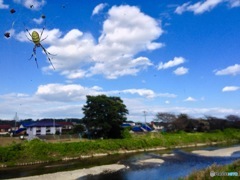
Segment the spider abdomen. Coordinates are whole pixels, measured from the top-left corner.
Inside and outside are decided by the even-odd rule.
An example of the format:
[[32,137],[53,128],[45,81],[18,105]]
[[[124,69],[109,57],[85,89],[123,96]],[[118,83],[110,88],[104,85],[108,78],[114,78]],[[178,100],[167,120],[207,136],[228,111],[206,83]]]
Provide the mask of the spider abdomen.
[[40,37],[38,33],[39,32],[33,31],[32,34],[32,40],[37,46],[40,42]]

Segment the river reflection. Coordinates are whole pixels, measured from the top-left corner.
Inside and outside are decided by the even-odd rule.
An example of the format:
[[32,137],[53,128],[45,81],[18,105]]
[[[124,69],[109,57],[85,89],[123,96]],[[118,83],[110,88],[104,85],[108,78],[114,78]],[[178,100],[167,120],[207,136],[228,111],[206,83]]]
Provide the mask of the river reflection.
[[[148,180],[171,179],[176,179],[187,176],[193,172],[193,171],[202,169],[207,167],[215,163],[223,165],[228,164],[240,158],[240,152],[236,152],[230,157],[207,157],[193,154],[186,151],[180,150],[173,150],[174,156],[167,156],[163,157],[157,153],[146,153],[134,155],[128,159],[126,159],[120,162],[130,168],[112,173],[108,173],[92,176],[94,175],[89,175],[78,179],[83,180],[104,180],[108,179],[123,180],[127,179],[128,180],[143,180],[150,179]],[[148,159],[150,158],[158,159],[159,158],[164,160],[164,163],[148,163],[142,164],[136,163],[144,159]],[[212,150],[217,148],[215,147],[208,147],[204,149],[210,149]]]
[[[235,160],[240,159],[240,152],[235,153],[230,157],[205,157],[189,153],[190,151],[199,149],[212,150],[219,148],[218,146],[207,146],[209,147],[193,148],[187,148],[180,150],[170,150],[155,152],[150,152],[130,154],[114,155],[104,157],[84,159],[64,162],[59,162],[43,164],[28,166],[19,167],[5,168],[0,169],[0,179],[4,179],[22,177],[44,174],[65,171],[87,168],[95,166],[118,163],[123,164],[128,168],[117,172],[111,173],[104,173],[96,176],[90,175],[78,179],[88,180],[92,179],[99,180],[113,179],[120,180],[124,179],[135,180],[148,179],[152,180],[157,179],[176,179],[180,177],[183,177],[191,173],[192,171],[201,169],[213,164],[213,163],[222,164],[228,164]],[[163,156],[163,154],[168,154],[171,156]],[[152,162],[148,160],[155,160]]]
[[61,161],[50,163],[33,165],[4,168],[0,168],[0,179],[4,179],[15,178],[31,176],[45,174],[59,172],[64,171],[68,171],[86,168],[89,168],[95,166],[105,165],[109,164],[113,164],[123,159],[127,159],[132,155],[130,154],[116,154],[116,155],[100,157],[89,158],[85,159],[81,159],[69,161]]

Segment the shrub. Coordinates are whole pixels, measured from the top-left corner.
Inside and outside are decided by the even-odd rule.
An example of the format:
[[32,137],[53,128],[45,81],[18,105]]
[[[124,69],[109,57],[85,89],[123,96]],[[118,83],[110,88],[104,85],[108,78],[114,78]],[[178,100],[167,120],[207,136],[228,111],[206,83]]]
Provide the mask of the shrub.
[[131,128],[124,128],[123,132],[122,130],[122,136],[121,134],[122,138],[127,139],[132,138],[132,136],[130,132]]

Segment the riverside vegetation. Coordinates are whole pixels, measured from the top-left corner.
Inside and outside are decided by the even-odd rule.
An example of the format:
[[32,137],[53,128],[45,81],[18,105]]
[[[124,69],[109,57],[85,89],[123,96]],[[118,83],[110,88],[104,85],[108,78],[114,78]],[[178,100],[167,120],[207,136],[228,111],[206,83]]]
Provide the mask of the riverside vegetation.
[[183,131],[172,133],[151,133],[139,135],[130,134],[127,130],[123,133],[124,139],[109,139],[87,140],[85,141],[79,140],[79,142],[65,142],[51,143],[43,141],[37,139],[30,141],[25,141],[21,143],[14,143],[10,145],[6,146],[0,147],[0,166],[11,166],[24,163],[35,162],[44,162],[57,161],[69,158],[79,158],[82,156],[91,156],[95,154],[101,153],[110,154],[118,153],[119,151],[132,150],[154,148],[158,147],[173,148],[177,146],[180,146],[192,144],[203,143],[211,144],[213,142],[240,142],[240,129],[226,129],[222,131],[217,130],[210,132],[203,132],[187,133]]
[[183,179],[186,180],[199,180],[206,179],[204,180],[213,179],[222,179],[220,180],[229,179],[239,179],[239,177],[219,176],[212,177],[210,176],[210,172],[216,172],[220,173],[231,172],[237,172],[239,175],[240,171],[240,160],[238,160],[228,165],[218,165],[214,164],[203,170],[198,171],[194,172],[190,175]]

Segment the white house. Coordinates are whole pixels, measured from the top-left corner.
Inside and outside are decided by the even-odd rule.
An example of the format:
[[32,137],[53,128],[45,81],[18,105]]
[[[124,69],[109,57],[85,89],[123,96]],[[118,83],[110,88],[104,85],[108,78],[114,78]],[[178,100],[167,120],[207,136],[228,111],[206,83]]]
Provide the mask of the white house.
[[62,132],[62,126],[54,122],[47,122],[42,121],[34,123],[33,123],[26,126],[27,132],[28,135],[31,136],[43,135],[56,134],[57,132],[61,134]]

